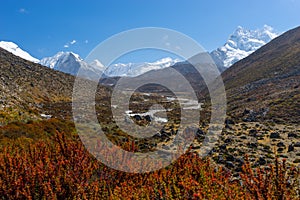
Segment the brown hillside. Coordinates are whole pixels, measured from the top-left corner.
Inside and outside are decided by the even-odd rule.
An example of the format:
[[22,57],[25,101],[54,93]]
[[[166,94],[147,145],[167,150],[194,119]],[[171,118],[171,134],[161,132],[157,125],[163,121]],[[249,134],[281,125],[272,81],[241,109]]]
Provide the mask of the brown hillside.
[[239,117],[242,117],[244,121],[255,121],[259,119],[264,119],[276,122],[288,122],[299,123],[300,109],[300,42],[300,26],[283,34],[258,50],[246,58],[235,64],[222,74],[227,92],[228,98],[229,114]]

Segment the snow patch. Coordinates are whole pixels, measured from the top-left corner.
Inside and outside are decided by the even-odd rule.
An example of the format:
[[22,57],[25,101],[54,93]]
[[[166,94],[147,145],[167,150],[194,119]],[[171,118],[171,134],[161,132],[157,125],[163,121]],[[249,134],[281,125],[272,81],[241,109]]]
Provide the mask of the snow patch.
[[30,54],[23,50],[16,44],[12,42],[2,41],[0,41],[0,47],[6,50],[7,51],[8,51],[15,55],[24,59],[32,62],[37,63],[39,62],[39,60],[31,56]]

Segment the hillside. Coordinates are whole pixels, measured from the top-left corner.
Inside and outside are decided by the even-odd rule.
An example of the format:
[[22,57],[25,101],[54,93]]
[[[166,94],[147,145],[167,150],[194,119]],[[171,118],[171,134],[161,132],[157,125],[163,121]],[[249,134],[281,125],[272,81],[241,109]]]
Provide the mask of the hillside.
[[1,115],[0,120],[0,124],[6,124],[7,122],[19,120],[24,121],[31,119],[36,119],[40,118],[40,114],[44,114],[43,106],[48,103],[63,102],[71,101],[74,77],[42,66],[23,59],[12,54],[1,48],[0,49],[0,98],[1,104],[0,113]]
[[16,44],[12,42],[4,41],[0,41],[0,48],[2,48],[9,52],[11,52],[11,53],[24,59],[35,63],[38,63],[39,61],[38,59],[33,57],[27,52],[22,49]]
[[299,90],[300,82],[300,26],[283,34],[258,50],[246,58],[236,63],[222,74],[227,92],[229,111],[231,115],[242,118],[245,121],[256,121],[256,118],[265,119],[270,121],[286,123],[290,122],[299,124],[300,106],[300,94]]

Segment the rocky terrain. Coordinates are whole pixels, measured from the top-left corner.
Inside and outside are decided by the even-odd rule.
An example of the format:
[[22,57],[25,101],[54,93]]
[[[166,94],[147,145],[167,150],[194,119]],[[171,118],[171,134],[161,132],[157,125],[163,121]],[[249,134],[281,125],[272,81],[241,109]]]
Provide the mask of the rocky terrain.
[[300,103],[299,99],[300,73],[300,29],[296,28],[275,39],[245,59],[237,63],[223,73],[222,75],[226,88],[228,100],[229,114],[237,117],[243,121],[266,121],[275,123],[286,124],[292,123],[299,124],[299,109]]
[[[266,166],[276,157],[285,158],[290,165],[298,166],[300,157],[299,105],[300,65],[300,28],[296,28],[275,39],[248,57],[238,62],[222,73],[227,92],[228,106],[228,116],[221,136],[218,143],[209,155],[216,163],[236,172],[240,172],[247,154],[253,167]],[[1,138],[9,137],[7,130],[11,130],[12,122],[18,122],[24,125],[32,120],[37,120],[45,123],[53,118],[60,120],[67,120],[69,124],[72,119],[72,93],[74,77],[19,58],[0,48],[0,68],[1,78],[0,82],[1,106]],[[174,146],[168,146],[177,133],[180,113],[177,100],[168,100],[164,96],[162,105],[173,109],[165,115],[159,112],[155,116],[168,118],[168,122],[164,122],[164,127],[150,138],[144,139],[137,139],[120,130],[116,125],[112,117],[110,101],[111,90],[101,86],[96,96],[96,103],[97,117],[107,135],[115,144],[125,143],[134,143],[136,147],[135,151],[145,152],[160,149],[167,152],[176,150]],[[133,112],[129,117],[122,120],[134,122],[142,126],[148,126],[154,118],[148,115],[142,116],[137,113],[148,111],[150,107],[158,102],[159,96],[145,95],[142,90],[133,95],[130,107]],[[199,100],[205,99],[205,85],[189,64],[180,63],[172,67],[187,77],[197,91]],[[209,105],[204,105],[204,109],[200,116],[206,116],[201,122],[196,133],[196,140],[191,147],[192,151],[198,151],[206,134],[209,116],[204,114],[209,111]],[[160,88],[152,87],[155,91]],[[142,102],[141,106],[135,102]],[[23,132],[23,137],[27,135]],[[34,138],[34,134],[29,136]]]
[[1,105],[1,116],[0,123],[5,124],[11,121],[21,120],[22,121],[26,121],[30,119],[40,119],[39,115],[44,113],[40,107],[46,102],[69,101],[72,93],[72,83],[74,79],[73,77],[62,73],[47,69],[39,65],[20,58],[0,48],[0,70],[1,78],[0,83]]
[[221,164],[230,169],[240,171],[244,156],[247,154],[253,166],[267,166],[276,157],[285,158],[292,165],[299,166],[300,152],[299,144],[300,140],[300,129],[299,125],[300,107],[300,36],[300,28],[298,27],[285,33],[264,46],[246,58],[238,62],[224,72],[222,74],[226,89],[228,110],[228,118],[219,143],[220,145],[214,149],[212,156],[216,163]]

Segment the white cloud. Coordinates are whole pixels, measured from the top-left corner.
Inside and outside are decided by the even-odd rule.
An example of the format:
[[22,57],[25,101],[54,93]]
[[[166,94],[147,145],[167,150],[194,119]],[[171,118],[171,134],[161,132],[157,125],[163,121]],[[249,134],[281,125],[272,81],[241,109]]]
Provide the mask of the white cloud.
[[29,12],[24,8],[20,8],[19,11],[19,13],[23,14],[27,14]]
[[70,46],[75,44],[76,43],[78,42],[74,39],[72,41],[68,42],[64,45],[64,48],[69,48]]
[[74,40],[73,40],[69,43],[72,45],[76,43],[78,41]]
[[89,41],[87,40],[85,40],[85,44],[88,44]]

